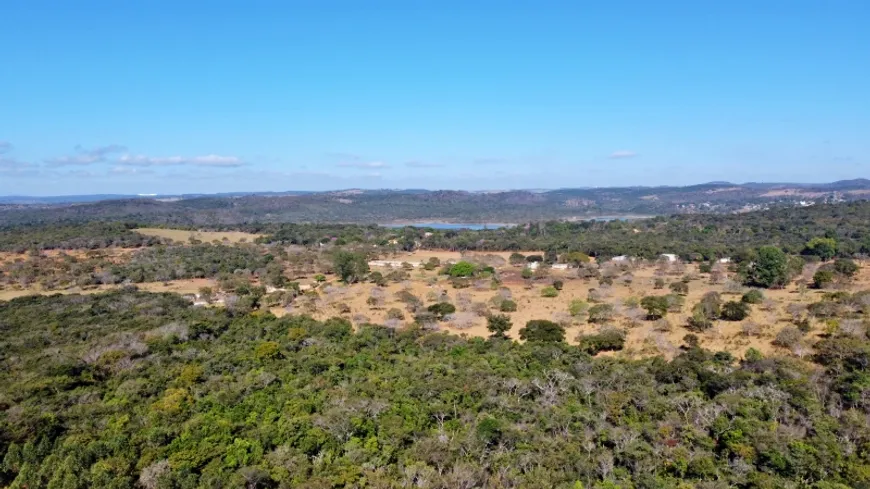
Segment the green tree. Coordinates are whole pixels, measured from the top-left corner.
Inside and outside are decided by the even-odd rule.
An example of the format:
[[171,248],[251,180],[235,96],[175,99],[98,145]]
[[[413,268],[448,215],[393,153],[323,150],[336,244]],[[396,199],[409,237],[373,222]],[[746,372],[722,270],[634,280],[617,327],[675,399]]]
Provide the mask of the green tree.
[[837,242],[832,238],[815,237],[805,244],[804,254],[817,256],[821,259],[825,261],[832,259],[837,254]]
[[492,337],[499,338],[505,338],[507,333],[512,327],[512,322],[509,316],[504,314],[495,315],[491,314],[487,316],[487,329],[492,333]]
[[450,267],[448,274],[452,277],[470,277],[475,274],[476,269],[475,265],[466,261],[460,261]]
[[641,299],[640,304],[647,312],[648,319],[653,320],[661,319],[667,315],[669,307],[669,302],[666,296],[646,296]]
[[500,303],[499,308],[500,312],[513,312],[517,311],[517,304],[514,300],[506,299]]
[[525,326],[519,332],[520,338],[525,341],[534,342],[563,342],[565,338],[565,329],[557,323],[547,320],[532,320],[527,322]]
[[780,248],[773,246],[764,246],[758,249],[756,262],[748,269],[747,281],[749,285],[757,286],[767,288],[780,288],[786,286],[789,280],[789,257]]
[[335,271],[342,281],[349,283],[354,283],[359,281],[369,272],[369,268],[366,257],[363,253],[344,251],[342,250],[335,253],[333,260]]

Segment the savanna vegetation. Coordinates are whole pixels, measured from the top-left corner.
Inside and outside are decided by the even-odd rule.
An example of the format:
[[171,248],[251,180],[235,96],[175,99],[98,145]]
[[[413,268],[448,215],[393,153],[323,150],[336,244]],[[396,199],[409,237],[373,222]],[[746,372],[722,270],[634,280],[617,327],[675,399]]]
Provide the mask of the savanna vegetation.
[[346,320],[315,321],[310,318],[192,307],[178,296],[123,290],[99,295],[31,297],[0,303],[0,407],[0,482],[13,488],[382,487],[675,488],[690,487],[839,488],[865,486],[870,480],[870,399],[866,369],[870,352],[865,332],[833,332],[807,362],[791,358],[766,358],[752,351],[740,362],[728,353],[704,351],[689,337],[675,360],[594,358],[588,352],[613,347],[620,337],[608,331],[575,347],[561,341],[557,325],[546,320],[529,326],[529,341],[523,344],[499,338],[502,319],[494,320],[495,339],[468,339],[413,327],[399,330],[368,324],[354,330]]

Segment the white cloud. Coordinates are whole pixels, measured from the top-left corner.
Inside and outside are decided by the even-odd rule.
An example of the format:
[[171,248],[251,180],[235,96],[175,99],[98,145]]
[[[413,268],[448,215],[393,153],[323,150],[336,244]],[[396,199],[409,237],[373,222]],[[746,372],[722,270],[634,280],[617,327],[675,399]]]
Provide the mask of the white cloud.
[[111,144],[109,145],[88,149],[78,146],[75,148],[76,154],[54,158],[46,161],[50,166],[87,165],[98,163],[105,162],[110,154],[121,152],[126,149],[123,145]]
[[383,162],[377,161],[371,162],[347,162],[339,163],[337,166],[341,167],[354,168],[372,169],[381,168],[389,168],[389,165]]
[[633,158],[639,156],[636,152],[629,150],[617,150],[612,153],[609,157],[611,159],[618,159]]
[[178,156],[162,157],[151,157],[143,155],[129,155],[125,154],[118,158],[117,163],[121,165],[146,167],[151,166],[176,166],[185,165],[192,166],[213,167],[232,168],[246,165],[240,158],[233,156],[209,155],[189,157]]

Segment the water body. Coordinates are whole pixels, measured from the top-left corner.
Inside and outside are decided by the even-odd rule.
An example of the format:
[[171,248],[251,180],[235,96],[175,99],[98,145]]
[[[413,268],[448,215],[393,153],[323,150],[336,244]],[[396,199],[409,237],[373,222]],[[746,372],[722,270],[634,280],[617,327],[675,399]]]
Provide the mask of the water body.
[[413,222],[415,223],[397,224],[382,224],[382,226],[390,228],[400,228],[410,226],[421,228],[430,228],[442,230],[456,230],[465,229],[472,230],[495,229],[513,226],[509,224],[497,223],[478,224],[480,223],[441,223]]

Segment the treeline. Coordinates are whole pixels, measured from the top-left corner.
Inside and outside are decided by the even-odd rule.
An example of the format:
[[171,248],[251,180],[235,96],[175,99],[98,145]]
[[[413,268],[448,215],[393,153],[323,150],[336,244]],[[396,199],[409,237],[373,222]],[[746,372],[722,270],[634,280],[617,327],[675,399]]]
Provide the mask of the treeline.
[[576,251],[603,258],[622,255],[654,259],[663,253],[673,253],[683,258],[698,261],[724,257],[733,257],[765,245],[777,246],[790,255],[806,252],[807,243],[816,238],[833,239],[836,243],[836,256],[847,257],[870,253],[870,202],[863,201],[854,203],[795,208],[731,215],[684,215],[625,221],[616,220],[607,222],[588,221],[574,222],[555,221],[537,222],[490,230],[444,230],[410,227],[397,229],[353,225],[341,226],[299,225],[295,224],[248,226],[246,230],[269,234],[260,242],[290,244],[308,244],[333,241],[339,244],[368,243],[408,250],[418,247],[424,248],[479,251],[547,250],[556,253]]
[[78,249],[91,250],[112,247],[123,247],[127,248],[149,246],[163,242],[160,238],[147,236],[134,232],[136,225],[132,223],[116,222],[94,222],[58,225],[33,225],[11,226],[0,228],[0,251],[20,253],[33,250],[38,251],[44,250],[61,249],[67,250]]
[[502,339],[471,339],[414,328],[397,330],[368,324],[356,331],[342,318],[320,322],[301,316],[278,318],[266,313],[247,314],[214,308],[193,308],[178,296],[126,290],[91,296],[27,297],[0,304],[0,485],[11,487],[90,488],[304,487],[553,488],[711,488],[726,487],[842,489],[870,484],[870,400],[866,367],[870,352],[865,332],[833,333],[818,345],[813,366],[790,358],[766,358],[753,351],[741,362],[728,354],[705,351],[689,339],[674,361],[595,358],[551,335],[539,335],[524,344]]
[[[560,253],[575,251],[602,258],[623,255],[654,259],[663,253],[674,253],[687,260],[699,261],[735,256],[765,245],[777,246],[789,254],[805,254],[807,245],[812,239],[832,239],[837,243],[835,256],[848,257],[870,254],[870,201],[796,208],[730,215],[683,215],[626,221],[533,222],[504,228],[483,230],[445,230],[411,227],[395,229],[373,225],[248,223],[228,225],[215,220],[204,226],[185,226],[191,229],[234,229],[265,234],[258,242],[262,244],[300,245],[307,247],[357,245],[377,245],[381,250],[446,249],[462,251],[503,251],[538,250]],[[99,223],[69,224],[57,227],[45,226],[24,226],[0,230],[0,250],[23,251],[28,249],[77,248],[91,249],[109,246],[148,246],[158,242],[158,238],[142,236],[132,231],[133,227],[154,225],[146,221],[135,223]]]
[[276,258],[260,247],[251,245],[237,245],[207,244],[184,246],[157,247],[141,250],[133,254],[129,261],[111,266],[108,269],[118,282],[128,280],[134,283],[196,278],[212,278],[222,274],[232,274],[238,271],[252,272],[264,268]]

